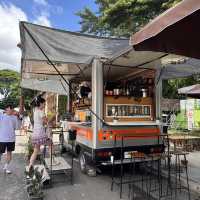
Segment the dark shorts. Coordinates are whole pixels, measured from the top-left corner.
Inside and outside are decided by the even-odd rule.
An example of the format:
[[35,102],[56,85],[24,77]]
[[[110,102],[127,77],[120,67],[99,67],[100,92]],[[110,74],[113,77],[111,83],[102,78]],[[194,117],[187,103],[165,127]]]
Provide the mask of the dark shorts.
[[5,153],[6,151],[10,152],[15,150],[15,142],[0,142],[0,153]]

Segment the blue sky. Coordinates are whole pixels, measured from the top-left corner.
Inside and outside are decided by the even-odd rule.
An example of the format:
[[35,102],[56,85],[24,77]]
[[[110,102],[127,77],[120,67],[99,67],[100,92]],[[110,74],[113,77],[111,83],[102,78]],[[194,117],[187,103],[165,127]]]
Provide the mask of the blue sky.
[[21,58],[20,50],[16,46],[19,41],[20,41],[18,24],[21,20],[30,22],[42,25],[73,31],[79,31],[80,27],[79,23],[80,19],[75,13],[81,10],[86,6],[90,8],[94,11],[99,11],[95,3],[95,0],[0,0],[0,68],[9,68],[14,69],[19,71],[20,67],[20,56]]
[[[80,30],[80,26],[78,22],[81,21],[79,17],[75,15],[75,13],[81,10],[86,6],[90,8],[94,11],[97,11],[97,7],[94,1],[95,0],[35,0],[37,1],[31,0],[0,0],[0,2],[9,3],[7,2],[11,3],[20,8],[26,13],[30,21],[34,21],[34,20],[36,16],[34,15],[40,14],[41,10],[45,7],[48,7],[47,12],[49,12],[49,17],[48,17],[51,22],[52,26],[55,27],[63,29],[71,30],[72,31],[76,31]],[[49,5],[43,7],[44,4],[45,3],[35,3],[38,2],[45,2]]]

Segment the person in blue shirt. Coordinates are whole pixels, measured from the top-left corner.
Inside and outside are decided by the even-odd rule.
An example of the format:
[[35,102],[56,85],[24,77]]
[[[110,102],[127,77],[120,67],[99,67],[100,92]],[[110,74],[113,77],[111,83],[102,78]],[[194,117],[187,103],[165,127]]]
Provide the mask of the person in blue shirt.
[[12,158],[12,153],[15,149],[15,130],[19,129],[21,124],[21,121],[19,115],[20,114],[15,111],[14,110],[12,104],[5,106],[5,111],[4,113],[0,113],[0,159],[1,161],[2,154],[6,152],[6,162],[3,168],[3,171],[4,169],[5,173],[10,174],[11,172],[9,168],[9,165]]

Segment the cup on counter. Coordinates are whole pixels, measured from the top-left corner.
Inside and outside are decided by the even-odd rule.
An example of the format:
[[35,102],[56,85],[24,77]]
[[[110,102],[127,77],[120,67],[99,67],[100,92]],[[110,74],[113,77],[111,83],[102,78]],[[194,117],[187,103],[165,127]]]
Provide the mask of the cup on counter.
[[158,119],[156,119],[156,123],[159,124],[160,124],[160,120]]
[[118,119],[117,118],[113,118],[113,123],[117,124],[116,123],[118,122]]
[[142,97],[144,98],[147,97],[147,89],[141,89],[142,93]]
[[114,95],[118,96],[120,94],[120,90],[118,89],[114,89]]

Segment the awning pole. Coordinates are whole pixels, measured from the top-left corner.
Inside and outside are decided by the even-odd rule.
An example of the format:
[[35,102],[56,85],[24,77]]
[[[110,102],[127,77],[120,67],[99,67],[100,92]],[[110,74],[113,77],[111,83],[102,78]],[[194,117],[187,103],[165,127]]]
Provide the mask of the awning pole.
[[165,67],[162,67],[159,74],[156,84],[157,86],[161,78]]
[[[39,49],[45,57],[50,64],[51,64],[58,74],[64,81],[69,87],[69,88],[76,96],[80,101],[80,98],[76,92],[71,86],[65,78],[60,72],[57,68],[49,58],[44,51],[40,46],[33,36],[29,31],[23,23],[23,26],[25,30],[26,30],[28,34]],[[87,107],[93,115],[95,115],[96,118],[100,120],[104,125],[105,123],[105,121],[98,116],[88,105]]]

